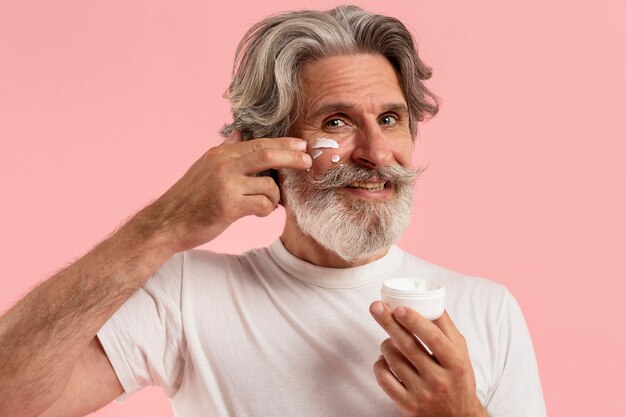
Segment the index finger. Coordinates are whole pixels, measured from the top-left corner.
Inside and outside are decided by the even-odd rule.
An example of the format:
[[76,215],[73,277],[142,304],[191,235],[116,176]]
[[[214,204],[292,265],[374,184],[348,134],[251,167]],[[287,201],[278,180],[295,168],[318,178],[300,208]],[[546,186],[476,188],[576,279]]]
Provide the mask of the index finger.
[[[454,339],[449,337],[450,326],[455,327],[444,309],[442,317],[432,322],[428,320],[411,308],[399,307],[394,310],[393,315],[400,325],[412,333],[418,336],[425,345],[427,345],[439,362],[445,367],[454,366],[459,359]],[[444,325],[445,330],[438,326],[440,324]]]
[[279,149],[306,152],[307,146],[307,142],[302,139],[291,137],[282,137],[278,138],[263,138],[234,143],[231,143],[236,153],[240,156],[261,151],[264,149]]
[[[400,307],[393,311],[384,303],[377,301],[369,308],[376,320],[390,336],[401,344],[407,349],[409,345],[417,341],[412,340],[416,335],[422,343],[424,343],[437,359],[441,365],[445,367],[449,365],[455,358],[450,358],[450,354],[454,351],[451,340],[434,324],[410,308]],[[383,307],[382,310],[377,305],[378,302]],[[409,343],[408,335],[410,335],[411,343]],[[403,312],[405,314],[397,314]]]
[[244,155],[239,159],[238,163],[241,170],[244,174],[249,175],[254,174],[271,169],[279,169],[286,168],[290,169],[307,170],[312,166],[312,159],[307,153],[300,151],[270,148],[265,148],[255,152]]
[[431,321],[438,327],[439,327],[446,336],[454,342],[459,336],[462,336],[458,329],[453,322],[448,313],[445,309],[443,313],[438,319]]

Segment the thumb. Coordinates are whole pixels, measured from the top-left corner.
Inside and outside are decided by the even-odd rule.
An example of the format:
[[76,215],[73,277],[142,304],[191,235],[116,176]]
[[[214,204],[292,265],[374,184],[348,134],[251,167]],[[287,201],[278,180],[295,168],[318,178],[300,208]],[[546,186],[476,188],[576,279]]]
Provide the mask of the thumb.
[[233,129],[233,130],[230,135],[223,143],[226,144],[233,144],[238,143],[243,141],[243,138],[241,132],[237,129]]

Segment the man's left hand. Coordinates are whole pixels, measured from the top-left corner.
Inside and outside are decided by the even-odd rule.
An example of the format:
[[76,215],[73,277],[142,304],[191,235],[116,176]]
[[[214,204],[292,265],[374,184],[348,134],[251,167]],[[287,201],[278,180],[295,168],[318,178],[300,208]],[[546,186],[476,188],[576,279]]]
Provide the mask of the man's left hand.
[[[438,319],[431,322],[412,309],[405,307],[397,307],[394,312],[384,303],[377,301],[370,306],[370,311],[374,318],[390,336],[381,345],[382,356],[374,363],[374,371],[379,385],[394,402],[404,417],[441,417],[445,416],[464,417],[486,417],[487,414],[476,395],[476,387],[474,374],[465,340],[446,312]],[[420,340],[431,350],[432,355],[425,349]]]

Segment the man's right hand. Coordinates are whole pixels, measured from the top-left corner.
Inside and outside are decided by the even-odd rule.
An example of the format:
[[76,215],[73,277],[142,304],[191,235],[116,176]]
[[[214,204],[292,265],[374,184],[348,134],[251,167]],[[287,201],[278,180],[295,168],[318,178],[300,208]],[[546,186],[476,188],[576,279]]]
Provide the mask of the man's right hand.
[[164,233],[169,239],[168,244],[176,252],[188,250],[212,240],[220,234],[236,220],[247,215],[267,216],[276,208],[280,199],[280,192],[278,186],[270,176],[254,176],[263,171],[282,168],[306,170],[312,166],[312,159],[306,152],[306,144],[305,140],[289,137],[265,139],[256,139],[243,142],[240,131],[234,130],[224,143],[209,150],[163,195],[138,215],[150,230],[158,234]]
[[114,313],[173,253],[193,248],[213,239],[237,219],[247,215],[267,216],[279,202],[279,189],[272,178],[255,174],[272,168],[307,169],[312,165],[311,157],[306,153],[306,142],[296,138],[259,139],[243,142],[239,132],[235,130],[222,145],[210,149],[187,171],[185,175],[157,200],[142,210],[113,235],[99,244],[87,254],[38,286],[0,318],[0,416],[32,417],[38,415],[52,416],[83,415],[113,400],[123,390],[96,336],[97,332]]

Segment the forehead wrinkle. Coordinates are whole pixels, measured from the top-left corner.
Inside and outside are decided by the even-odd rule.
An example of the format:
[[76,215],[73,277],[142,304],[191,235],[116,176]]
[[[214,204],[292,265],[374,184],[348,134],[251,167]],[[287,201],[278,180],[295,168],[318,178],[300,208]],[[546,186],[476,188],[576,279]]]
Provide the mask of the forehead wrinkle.
[[361,75],[363,68],[350,65],[342,66],[320,66],[318,62],[314,62],[305,66],[302,73],[303,101],[300,115],[307,121],[314,120],[324,113],[355,111],[363,110],[369,113],[392,111],[408,113],[406,102],[395,72],[386,73],[386,71],[377,69],[371,73],[364,79]]
[[[316,86],[315,81],[308,83],[304,83],[305,112],[308,113],[310,109],[317,107],[318,103],[323,102],[330,99],[333,103],[340,103],[346,106],[354,106],[354,104],[344,101],[338,96],[338,92],[340,92],[342,96],[350,95],[351,87],[349,80],[337,79],[327,79]],[[323,105],[323,107],[329,107],[332,103],[328,105]],[[312,92],[313,86],[315,84],[315,88]]]

